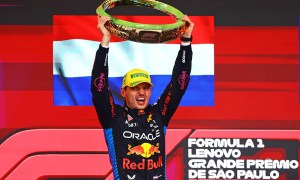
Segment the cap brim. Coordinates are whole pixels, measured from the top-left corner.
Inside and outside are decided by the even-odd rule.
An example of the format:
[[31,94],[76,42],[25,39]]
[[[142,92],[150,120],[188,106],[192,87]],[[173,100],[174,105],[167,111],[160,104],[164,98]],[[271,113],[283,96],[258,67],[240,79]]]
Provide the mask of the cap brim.
[[123,88],[127,86],[130,87],[134,87],[142,83],[147,83],[151,85],[151,86],[155,86],[150,82],[146,81],[142,81],[133,86],[125,85],[121,87]]

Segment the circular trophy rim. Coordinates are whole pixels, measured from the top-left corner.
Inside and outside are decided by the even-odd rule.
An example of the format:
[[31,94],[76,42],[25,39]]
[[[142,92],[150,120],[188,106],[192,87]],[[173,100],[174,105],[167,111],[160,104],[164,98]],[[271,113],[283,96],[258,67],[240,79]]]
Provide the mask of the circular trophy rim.
[[[152,0],[106,0],[96,9],[96,13],[101,16],[106,16],[110,17],[110,21],[104,25],[112,34],[123,39],[139,42],[146,43],[160,43],[168,41],[173,40],[181,36],[184,31],[185,22],[182,21],[183,13],[177,9],[167,4],[158,1]],[[127,5],[131,5],[152,8],[163,12],[173,17],[176,21],[175,23],[167,24],[145,24],[132,22],[116,18],[112,16],[105,12],[108,9],[112,8],[116,6],[124,6]]]

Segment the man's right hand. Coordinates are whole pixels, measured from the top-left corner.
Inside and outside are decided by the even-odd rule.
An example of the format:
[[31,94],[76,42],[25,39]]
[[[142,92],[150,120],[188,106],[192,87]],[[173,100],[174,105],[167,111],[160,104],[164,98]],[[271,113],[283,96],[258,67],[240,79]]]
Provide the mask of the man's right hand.
[[109,47],[109,43],[111,35],[109,31],[105,28],[104,24],[111,19],[109,18],[111,17],[103,16],[98,16],[98,23],[97,27],[100,31],[103,36],[102,39],[101,43],[102,47],[106,47],[107,48]]

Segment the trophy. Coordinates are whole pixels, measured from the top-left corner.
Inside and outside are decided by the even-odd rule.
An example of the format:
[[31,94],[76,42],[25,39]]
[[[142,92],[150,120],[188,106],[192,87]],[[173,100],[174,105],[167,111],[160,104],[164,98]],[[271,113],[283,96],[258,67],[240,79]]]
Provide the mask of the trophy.
[[[181,11],[167,4],[158,1],[152,0],[106,0],[96,9],[96,13],[101,16],[106,16],[110,17],[110,21],[109,21],[104,25],[110,33],[118,37],[123,39],[143,43],[161,43],[173,40],[181,36],[185,29],[185,22],[181,20],[184,15]],[[171,24],[144,24],[126,21],[114,17],[105,12],[105,10],[112,8],[116,6],[124,6],[129,5],[145,7],[152,8],[163,12],[175,18],[176,22]]]

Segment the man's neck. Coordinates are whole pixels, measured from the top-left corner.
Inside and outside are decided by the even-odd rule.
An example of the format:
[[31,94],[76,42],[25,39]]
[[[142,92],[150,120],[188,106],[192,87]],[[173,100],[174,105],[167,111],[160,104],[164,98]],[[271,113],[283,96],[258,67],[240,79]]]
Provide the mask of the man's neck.
[[146,111],[149,105],[146,105],[148,106],[144,109],[135,109],[128,106],[126,102],[125,101],[124,106],[125,110],[127,111],[131,111],[137,114],[137,115],[141,115],[145,114]]

